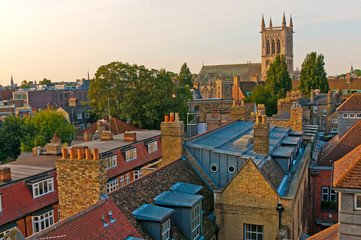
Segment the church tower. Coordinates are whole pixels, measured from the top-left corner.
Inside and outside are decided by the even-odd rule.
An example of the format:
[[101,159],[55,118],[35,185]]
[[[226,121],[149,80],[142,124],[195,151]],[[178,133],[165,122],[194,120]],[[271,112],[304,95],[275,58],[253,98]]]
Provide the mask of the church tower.
[[261,67],[262,74],[264,81],[266,78],[270,63],[272,63],[277,55],[284,55],[286,59],[287,64],[291,79],[293,79],[293,28],[292,15],[290,18],[289,26],[286,25],[286,19],[284,13],[283,16],[282,25],[273,27],[272,23],[272,19],[270,17],[269,28],[265,27],[265,22],[262,14],[261,31],[262,38],[261,51],[261,60],[262,58]]

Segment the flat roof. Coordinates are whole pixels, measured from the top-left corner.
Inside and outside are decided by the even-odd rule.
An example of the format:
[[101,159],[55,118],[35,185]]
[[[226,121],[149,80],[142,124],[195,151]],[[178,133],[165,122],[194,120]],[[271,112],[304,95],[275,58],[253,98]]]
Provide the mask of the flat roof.
[[281,141],[282,144],[287,145],[295,145],[299,144],[301,137],[288,137],[290,136],[287,137]]
[[132,131],[136,133],[136,138],[137,140],[135,142],[131,141],[124,141],[124,133],[116,135],[113,136],[113,140],[104,141],[100,140],[100,139],[82,143],[69,147],[70,148],[76,146],[86,146],[89,148],[98,148],[100,153],[106,152],[114,149],[118,148],[135,143],[139,141],[142,141],[146,139],[158,136],[161,134],[161,130],[145,130],[141,131]]
[[203,196],[199,195],[183,193],[179,192],[170,191],[166,191],[154,198],[155,203],[161,205],[171,206],[184,207],[192,207],[198,202],[203,199]]
[[192,194],[198,194],[201,190],[204,187],[197,185],[187,183],[179,182],[177,183],[171,187],[170,188],[172,191],[185,193]]
[[153,205],[147,204],[143,204],[142,206],[132,212],[133,215],[136,219],[141,220],[157,221],[160,222],[162,221],[175,212],[175,210],[168,208]]
[[272,157],[287,157],[291,156],[295,148],[293,147],[279,147],[275,149],[271,154]]

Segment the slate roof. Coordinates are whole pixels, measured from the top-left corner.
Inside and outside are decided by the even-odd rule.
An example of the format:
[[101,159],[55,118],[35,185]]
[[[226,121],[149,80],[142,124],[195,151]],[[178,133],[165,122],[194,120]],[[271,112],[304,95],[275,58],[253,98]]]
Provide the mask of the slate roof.
[[265,162],[259,169],[262,174],[270,183],[275,190],[277,190],[283,179],[285,175],[285,173],[281,167],[271,158],[271,159]]
[[307,239],[310,240],[338,240],[339,227],[339,223],[338,223],[314,235]]
[[[68,106],[58,107],[61,108],[68,113],[70,121],[71,122],[84,122],[85,116],[84,114],[88,112],[91,108],[92,109],[89,105],[79,105],[75,106]],[[82,114],[82,119],[78,119],[77,116],[77,114]]]
[[322,147],[321,152],[320,160],[318,162],[318,166],[332,166],[332,163],[336,161],[344,156],[352,150],[361,144],[361,119],[351,128],[339,139],[338,135],[334,136],[331,140]]
[[339,160],[334,163],[333,180],[333,187],[340,188],[344,188],[361,189],[361,145],[360,145],[345,156]]
[[[125,239],[131,236],[139,238],[143,238],[141,236],[110,198],[109,197],[100,201],[94,205],[82,211],[56,223],[50,227],[40,232],[33,235],[27,239],[31,240],[40,239],[46,239],[59,238],[59,236],[66,236],[65,238],[70,240],[87,239],[107,239],[111,240],[116,239]],[[115,221],[111,223],[108,214],[110,209],[112,212],[112,217]],[[101,219],[104,214],[105,223],[110,224],[105,227]]]
[[[203,235],[207,240],[216,232],[216,225],[207,217],[213,210],[213,194],[211,190],[195,171],[187,160],[179,159],[129,184],[124,187],[109,194],[110,196],[118,207],[132,224],[144,238],[151,239],[149,234],[137,221],[133,216],[132,212],[140,207],[144,204],[154,204],[154,198],[165,191],[169,191],[172,186],[179,182],[190,183],[204,187],[203,188],[200,193],[204,198],[202,204],[204,213],[202,218],[203,220]],[[174,225],[174,239],[185,239],[179,230]]]
[[256,86],[261,85],[259,84],[264,85],[265,85],[265,82],[259,82],[257,85],[257,83],[253,81],[249,81],[245,82],[244,81],[240,81],[239,84],[240,89],[242,93],[244,96],[248,96],[248,94],[246,94],[252,92],[252,89]]
[[[115,118],[111,118],[111,129],[113,133],[117,135],[125,132],[126,131],[140,131],[143,130],[136,127],[126,123],[120,120]],[[78,131],[78,134],[82,134],[85,132],[90,132],[94,134],[96,132],[97,128],[97,122],[96,122],[91,125],[92,126],[87,127],[80,131]],[[109,130],[109,126],[108,119],[104,119],[108,122],[105,125],[105,130],[107,131]]]
[[354,93],[344,102],[337,108],[337,111],[358,111],[356,112],[361,111],[361,93]]

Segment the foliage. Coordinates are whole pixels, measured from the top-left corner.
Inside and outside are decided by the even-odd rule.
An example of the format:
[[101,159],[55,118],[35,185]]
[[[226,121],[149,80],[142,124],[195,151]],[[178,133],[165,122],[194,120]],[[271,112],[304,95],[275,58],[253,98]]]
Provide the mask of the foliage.
[[55,133],[64,142],[70,143],[74,132],[73,126],[66,121],[62,115],[62,114],[51,109],[46,109],[36,113],[33,117],[25,119],[25,124],[23,127],[23,135],[21,143],[21,151],[31,151],[33,147],[38,146],[42,147],[52,139]]
[[321,53],[318,56],[316,52],[312,52],[307,55],[302,64],[300,76],[300,83],[299,90],[302,92],[304,97],[309,97],[311,90],[315,89],[319,89],[323,93],[327,93],[329,90],[329,84],[326,76],[327,76],[326,72],[324,68],[325,63],[324,62],[324,57]]
[[321,203],[321,211],[337,212],[338,210],[338,206],[336,201],[332,201],[322,200]]
[[184,86],[187,85],[191,87],[192,87],[192,75],[186,63],[184,63],[181,68],[177,79],[179,80],[180,86]]
[[23,80],[20,86],[20,88],[30,88],[30,83],[29,83],[25,80]]
[[172,112],[179,112],[182,117],[186,117],[187,102],[192,96],[189,89],[184,87],[177,89],[171,79],[172,73],[165,70],[147,70],[144,66],[132,65],[127,63],[113,62],[109,64],[99,67],[95,75],[95,79],[91,81],[88,96],[91,100],[90,104],[94,109],[93,113],[97,114],[100,117],[108,117],[108,100],[109,102],[111,116],[129,122],[134,125],[142,128],[155,129],[159,129],[162,120],[165,114]]
[[265,104],[266,109],[266,113],[269,117],[277,112],[277,105],[278,99],[285,98],[287,91],[291,90],[292,86],[292,82],[288,71],[286,62],[284,56],[277,55],[274,62],[270,64],[270,66],[267,75],[266,84],[265,86],[261,85],[256,86],[252,90],[252,94],[245,100],[255,102],[258,104]]
[[47,85],[47,87],[52,86],[53,86],[55,85],[50,82],[52,81],[45,78],[43,80],[39,81],[39,84],[43,85]]
[[267,71],[266,87],[269,91],[274,99],[280,99],[286,97],[287,90],[288,91],[292,89],[292,81],[289,74],[285,58],[283,55],[277,55],[273,63],[271,63],[268,72]]
[[22,130],[25,123],[24,119],[18,116],[12,116],[10,115],[5,118],[5,120],[0,130],[0,142],[1,150],[0,148],[1,153],[0,160],[4,159],[8,156],[14,158],[16,158],[20,153],[20,148],[21,140],[24,134]]
[[355,69],[354,72],[359,78],[361,75],[361,70],[359,69]]

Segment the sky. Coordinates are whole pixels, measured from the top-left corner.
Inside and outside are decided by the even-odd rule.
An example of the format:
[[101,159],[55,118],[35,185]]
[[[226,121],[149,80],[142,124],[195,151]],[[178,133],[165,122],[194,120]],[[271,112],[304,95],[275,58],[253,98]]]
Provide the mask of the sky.
[[361,67],[361,0],[272,0],[149,0],[10,0],[0,0],[0,84],[4,86],[9,85],[12,74],[15,82],[19,84],[24,80],[37,81],[47,78],[56,81],[73,81],[80,78],[86,78],[89,70],[91,79],[99,67],[115,60],[157,69],[165,68],[170,71],[179,72],[181,65],[186,62],[192,73],[199,73],[202,65],[233,64],[261,61],[261,41],[260,28],[263,13],[267,27],[271,16],[274,27],[281,25],[283,12],[285,12],[287,25],[292,14],[294,29],[294,69],[299,68],[308,52],[315,51],[324,55],[327,75],[334,75],[349,72],[351,65],[356,69]]

